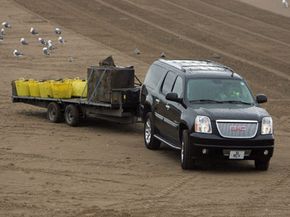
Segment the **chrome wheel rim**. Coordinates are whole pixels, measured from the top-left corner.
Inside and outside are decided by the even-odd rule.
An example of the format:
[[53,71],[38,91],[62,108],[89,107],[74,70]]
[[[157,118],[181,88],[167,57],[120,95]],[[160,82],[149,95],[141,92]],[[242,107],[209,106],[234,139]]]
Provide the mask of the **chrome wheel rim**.
[[184,142],[182,139],[181,150],[181,161],[183,164],[184,158]]
[[145,138],[146,144],[149,144],[151,140],[151,125],[150,120],[149,118],[146,122],[145,127]]

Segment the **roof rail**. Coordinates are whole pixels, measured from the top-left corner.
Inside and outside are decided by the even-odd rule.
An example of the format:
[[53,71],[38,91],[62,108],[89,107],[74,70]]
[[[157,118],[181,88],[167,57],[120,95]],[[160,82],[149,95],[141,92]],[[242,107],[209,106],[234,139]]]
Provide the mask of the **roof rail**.
[[225,70],[227,70],[231,72],[231,76],[233,77],[234,73],[235,73],[233,69],[224,65],[211,60],[206,59],[204,60],[171,60],[159,59],[159,61],[167,64],[180,70],[184,72],[186,72],[186,70],[194,71],[197,70],[210,70],[210,67],[213,71],[215,67],[216,68],[221,68]]

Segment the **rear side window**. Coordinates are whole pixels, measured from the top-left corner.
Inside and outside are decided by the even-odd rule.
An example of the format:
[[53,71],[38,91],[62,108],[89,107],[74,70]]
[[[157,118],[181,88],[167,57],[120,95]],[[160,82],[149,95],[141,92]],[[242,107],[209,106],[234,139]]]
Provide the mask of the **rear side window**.
[[145,78],[144,84],[145,84],[150,87],[154,89],[155,88],[156,88],[159,82],[164,76],[166,72],[163,68],[157,65],[152,65],[149,69]]
[[172,71],[169,71],[167,74],[163,83],[162,90],[162,92],[165,96],[168,92],[169,94],[172,90],[173,86],[176,76]]
[[183,91],[183,83],[182,78],[178,76],[176,80],[172,91],[173,93],[177,93],[178,97],[182,97]]

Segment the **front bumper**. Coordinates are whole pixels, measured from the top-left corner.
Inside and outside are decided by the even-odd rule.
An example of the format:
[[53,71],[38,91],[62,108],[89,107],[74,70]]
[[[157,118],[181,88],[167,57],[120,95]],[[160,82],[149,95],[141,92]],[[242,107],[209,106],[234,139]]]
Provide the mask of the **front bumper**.
[[229,159],[229,155],[230,151],[239,150],[244,151],[245,155],[243,160],[269,160],[273,156],[274,146],[274,139],[273,135],[261,135],[251,139],[235,139],[223,138],[219,136],[212,134],[208,134],[190,133],[190,142],[192,146],[192,157],[195,158],[225,159]]

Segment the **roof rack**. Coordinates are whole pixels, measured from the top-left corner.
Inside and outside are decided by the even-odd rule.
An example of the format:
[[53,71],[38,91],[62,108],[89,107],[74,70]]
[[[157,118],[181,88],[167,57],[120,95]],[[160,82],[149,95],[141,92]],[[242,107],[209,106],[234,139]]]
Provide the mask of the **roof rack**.
[[160,59],[159,61],[163,62],[176,68],[183,71],[184,72],[189,71],[193,72],[194,71],[225,71],[227,70],[231,72],[231,76],[233,77],[234,73],[235,73],[233,69],[224,65],[211,60],[170,60]]

